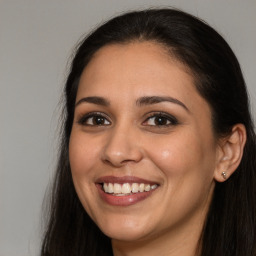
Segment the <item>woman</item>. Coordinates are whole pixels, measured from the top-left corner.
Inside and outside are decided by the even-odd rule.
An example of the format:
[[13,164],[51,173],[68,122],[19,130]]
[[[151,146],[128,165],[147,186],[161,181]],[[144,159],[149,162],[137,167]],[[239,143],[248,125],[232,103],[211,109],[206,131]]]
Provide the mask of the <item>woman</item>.
[[239,64],[231,49],[220,35],[205,23],[190,15],[177,10],[158,9],[130,13],[114,18],[97,29],[84,39],[77,50],[65,88],[64,126],[59,161],[52,196],[51,213],[42,248],[41,255],[61,256],[68,255],[159,255],[206,256],[256,256],[255,220],[256,208],[255,191],[255,135],[249,109],[247,93]]

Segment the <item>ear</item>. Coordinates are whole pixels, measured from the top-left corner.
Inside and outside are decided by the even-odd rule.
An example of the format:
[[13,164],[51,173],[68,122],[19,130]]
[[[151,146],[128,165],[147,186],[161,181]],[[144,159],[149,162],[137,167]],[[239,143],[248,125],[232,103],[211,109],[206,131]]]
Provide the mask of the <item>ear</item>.
[[246,140],[246,129],[244,125],[242,124],[236,124],[232,129],[231,134],[225,137],[220,139],[218,151],[218,156],[216,168],[214,174],[214,179],[218,182],[223,182],[227,179],[232,175],[239,165],[241,161]]

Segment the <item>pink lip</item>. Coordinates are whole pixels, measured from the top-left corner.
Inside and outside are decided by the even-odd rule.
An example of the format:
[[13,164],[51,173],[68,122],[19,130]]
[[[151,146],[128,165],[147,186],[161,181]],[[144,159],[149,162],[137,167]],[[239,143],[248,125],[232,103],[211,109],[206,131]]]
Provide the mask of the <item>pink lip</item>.
[[154,182],[136,177],[132,176],[114,177],[116,176],[106,176],[98,179],[96,183],[96,186],[98,190],[100,196],[103,201],[113,206],[128,206],[133,205],[139,202],[144,200],[152,195],[157,189],[151,190],[147,192],[141,192],[132,194],[125,196],[116,196],[112,194],[105,193],[102,187],[101,183],[117,183],[121,184],[126,183],[141,183],[153,185],[158,183]]

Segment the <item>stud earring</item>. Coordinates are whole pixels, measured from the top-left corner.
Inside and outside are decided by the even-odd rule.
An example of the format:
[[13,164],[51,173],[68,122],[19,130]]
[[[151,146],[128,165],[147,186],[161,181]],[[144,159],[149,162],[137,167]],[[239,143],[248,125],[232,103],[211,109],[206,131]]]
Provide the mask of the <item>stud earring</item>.
[[227,179],[226,172],[222,172],[222,174],[221,174],[224,179]]

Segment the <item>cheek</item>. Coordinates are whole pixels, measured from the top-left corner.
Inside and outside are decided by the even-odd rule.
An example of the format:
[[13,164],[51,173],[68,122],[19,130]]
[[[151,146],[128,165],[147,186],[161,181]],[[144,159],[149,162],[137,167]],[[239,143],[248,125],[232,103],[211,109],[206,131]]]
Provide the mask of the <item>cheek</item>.
[[84,136],[83,137],[80,133],[72,132],[71,134],[69,146],[69,155],[71,170],[73,177],[83,175],[87,172],[87,175],[94,165],[97,157],[98,157],[98,150],[99,150],[97,146],[91,147],[90,140]]
[[69,146],[69,155],[71,171],[73,181],[75,189],[80,200],[85,209],[90,216],[93,216],[94,201],[95,201],[93,197],[91,191],[95,190],[95,185],[93,182],[95,173],[93,169],[98,162],[98,152],[99,148],[91,146],[90,141],[83,133],[79,132],[72,132],[71,134]]
[[153,141],[151,145],[147,145],[147,152],[150,158],[158,168],[163,172],[165,176],[174,178],[186,175],[190,176],[195,175],[199,176],[200,175],[206,176],[211,174],[215,166],[215,152],[212,138],[209,136],[203,136],[193,131],[187,131],[182,133],[174,133],[167,137]]
[[208,205],[211,198],[212,188],[213,172],[215,165],[215,156],[213,148],[208,139],[209,145],[203,137],[198,137],[197,134],[192,135],[189,131],[186,135],[181,136],[173,134],[168,139],[158,140],[151,144],[155,146],[148,147],[147,153],[149,157],[154,164],[156,169],[164,178],[163,190],[165,195],[169,195],[162,198],[162,205],[166,207],[162,207],[163,222],[165,226],[169,223],[171,218],[178,221],[181,218],[190,216],[199,209],[205,209],[204,207]]

